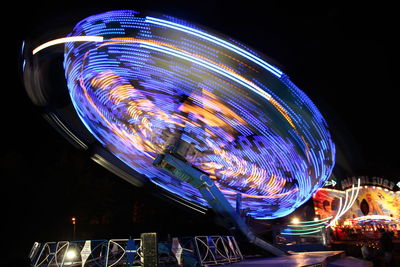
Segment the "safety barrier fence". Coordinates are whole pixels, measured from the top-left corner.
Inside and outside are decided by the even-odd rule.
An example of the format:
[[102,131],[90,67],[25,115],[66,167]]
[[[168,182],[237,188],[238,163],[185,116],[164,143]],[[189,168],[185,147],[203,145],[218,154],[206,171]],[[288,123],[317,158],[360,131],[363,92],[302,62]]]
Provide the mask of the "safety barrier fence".
[[110,240],[100,240],[70,241],[48,242],[42,244],[35,242],[29,255],[32,267],[48,267],[79,266],[84,266],[88,267],[101,266],[110,267],[114,266],[133,265],[141,266],[140,255],[141,239],[112,239]]
[[233,236],[196,236],[194,239],[196,247],[198,257],[202,266],[207,265],[213,265],[226,264],[236,262],[244,259],[240,251],[238,244]]
[[[94,267],[97,266],[105,267],[120,266],[142,266],[147,267],[143,260],[145,257],[142,247],[144,241],[141,239],[111,239],[109,240],[60,241],[58,242],[49,242],[41,243],[35,242],[29,254],[32,267],[53,267],[76,266]],[[174,238],[168,242],[158,242],[157,263],[169,263],[173,262],[176,266],[203,266],[227,264],[243,260],[243,256],[237,243],[233,236],[196,236],[194,237],[186,237]]]

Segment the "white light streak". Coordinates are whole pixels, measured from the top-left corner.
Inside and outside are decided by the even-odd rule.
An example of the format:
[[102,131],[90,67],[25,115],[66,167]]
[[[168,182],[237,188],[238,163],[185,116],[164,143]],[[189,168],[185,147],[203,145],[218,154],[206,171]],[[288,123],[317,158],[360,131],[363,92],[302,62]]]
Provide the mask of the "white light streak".
[[342,198],[339,198],[340,203],[339,204],[339,208],[337,213],[333,220],[326,226],[326,228],[332,225],[333,225],[334,222],[336,222],[341,212],[342,208]]
[[224,76],[233,80],[242,85],[261,96],[269,101],[271,99],[271,95],[266,92],[256,85],[249,82],[239,75],[230,72],[224,69],[206,61],[188,54],[155,44],[146,44],[148,43],[142,44],[141,42],[141,47],[161,52],[175,56],[189,61],[202,66],[206,68],[216,72]]
[[354,195],[354,183],[352,186],[352,192],[350,198],[350,200],[348,200],[348,191],[346,191],[346,196],[344,205],[342,207],[342,198],[340,198],[340,203],[338,211],[335,217],[326,227],[328,227],[332,225],[343,215],[352,207],[354,203],[358,196],[360,188],[360,179],[358,179],[357,187],[357,191]]
[[216,44],[217,44],[237,53],[263,67],[279,78],[282,76],[282,72],[280,70],[248,52],[230,43],[220,39],[216,37],[201,31],[182,25],[168,21],[152,17],[146,17],[146,22],[166,27],[171,28],[185,32],[207,40]]
[[71,37],[65,37],[52,40],[42,44],[35,48],[32,52],[33,55],[37,54],[40,51],[51,46],[53,46],[59,44],[71,42],[102,42],[104,38],[101,36],[75,36]]

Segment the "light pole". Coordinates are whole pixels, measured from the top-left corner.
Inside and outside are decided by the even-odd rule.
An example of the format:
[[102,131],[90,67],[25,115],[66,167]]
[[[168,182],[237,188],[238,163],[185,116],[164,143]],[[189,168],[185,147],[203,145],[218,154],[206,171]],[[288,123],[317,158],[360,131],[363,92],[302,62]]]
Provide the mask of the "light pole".
[[73,227],[73,238],[71,239],[75,240],[76,226],[76,219],[77,218],[73,217],[71,219]]

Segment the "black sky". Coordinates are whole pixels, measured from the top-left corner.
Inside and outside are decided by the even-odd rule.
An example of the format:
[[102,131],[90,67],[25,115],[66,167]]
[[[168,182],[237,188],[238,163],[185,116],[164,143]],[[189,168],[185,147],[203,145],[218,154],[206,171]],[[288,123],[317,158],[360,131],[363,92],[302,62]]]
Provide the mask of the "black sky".
[[332,129],[332,133],[339,150],[338,161],[339,165],[348,165],[346,175],[371,175],[397,179],[400,167],[396,155],[399,148],[396,125],[398,115],[395,78],[397,73],[395,69],[396,35],[398,28],[393,6],[381,4],[345,5],[308,4],[302,3],[292,4],[269,1],[261,7],[255,0],[236,4],[226,1],[145,1],[138,3],[128,1],[106,4],[100,1],[95,4],[86,1],[80,8],[77,1],[73,1],[65,6],[53,6],[32,4],[24,7],[21,13],[21,18],[25,25],[21,31],[13,34],[18,44],[22,38],[39,38],[55,32],[68,22],[73,24],[86,16],[103,11],[126,8],[153,11],[172,15],[205,26],[232,37],[258,50],[277,62],[296,84],[309,95],[326,118]]
[[[86,16],[107,10],[120,9],[147,10],[167,14],[205,26],[232,37],[256,49],[279,63],[283,70],[315,103],[327,120],[338,149],[337,173],[343,175],[363,175],[384,177],[396,181],[400,180],[400,168],[398,152],[400,148],[398,129],[399,109],[397,75],[395,53],[398,48],[395,40],[400,25],[397,21],[394,6],[376,3],[359,5],[335,5],[299,3],[295,4],[269,1],[262,5],[256,1],[166,1],[114,1],[110,4],[86,2],[82,4],[77,1],[68,1],[51,6],[45,3],[12,4],[13,19],[8,19],[3,25],[5,37],[2,63],[8,66],[7,72],[3,74],[2,115],[3,150],[1,158],[2,197],[11,233],[18,237],[25,236],[35,237],[35,231],[44,238],[44,228],[52,228],[67,217],[91,208],[81,203],[96,203],[101,207],[106,200],[111,205],[137,201],[138,198],[126,197],[131,194],[140,195],[151,209],[166,208],[164,202],[151,196],[141,194],[135,189],[127,189],[128,185],[91,161],[85,153],[74,148],[46,123],[26,95],[18,71],[18,55],[22,40],[35,35],[41,31],[57,31],[57,26],[70,19],[73,24]],[[182,213],[178,208],[170,208],[171,212]],[[103,185],[114,190],[101,191]]]

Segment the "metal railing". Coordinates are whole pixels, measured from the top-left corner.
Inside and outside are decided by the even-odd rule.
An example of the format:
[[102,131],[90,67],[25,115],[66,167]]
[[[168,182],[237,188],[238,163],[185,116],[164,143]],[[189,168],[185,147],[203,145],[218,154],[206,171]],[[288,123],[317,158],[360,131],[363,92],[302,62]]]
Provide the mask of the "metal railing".
[[[43,243],[35,242],[29,254],[32,267],[53,267],[76,266],[94,267],[139,266],[143,266],[142,239],[111,239],[109,240],[94,240],[72,241],[47,242]],[[201,266],[228,264],[243,260],[243,256],[237,243],[233,236],[197,236],[193,237],[187,237],[175,238],[175,243],[168,244],[168,242],[158,242],[160,248],[164,243],[164,250],[156,257],[159,263],[175,262],[177,265],[181,265],[182,260],[194,259]],[[179,249],[175,249],[178,245]]]
[[76,266],[80,266],[93,267],[98,266],[105,267],[133,265],[141,266],[140,255],[141,239],[113,239],[109,240],[100,240],[70,241],[48,242],[42,244],[35,242],[29,254],[29,258],[31,261],[31,267],[53,267]]
[[208,265],[216,265],[232,263],[239,261],[244,259],[242,255],[235,239],[233,236],[196,236],[194,239],[197,253],[201,266]]

